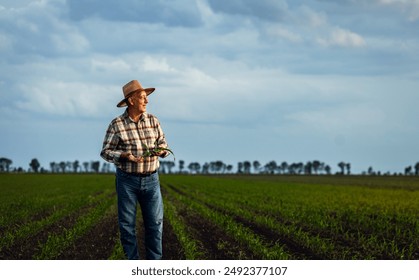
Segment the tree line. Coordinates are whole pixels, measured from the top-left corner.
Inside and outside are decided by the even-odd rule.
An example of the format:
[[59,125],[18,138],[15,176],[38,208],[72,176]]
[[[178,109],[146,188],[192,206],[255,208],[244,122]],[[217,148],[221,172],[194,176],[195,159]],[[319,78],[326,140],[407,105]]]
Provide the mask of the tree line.
[[[176,173],[185,174],[277,174],[300,175],[351,175],[351,163],[341,161],[337,165],[338,169],[333,173],[331,166],[318,160],[307,161],[307,162],[290,163],[283,161],[279,163],[273,160],[263,164],[259,160],[238,162],[235,169],[233,165],[225,163],[220,160],[202,163],[196,162],[191,162],[188,164],[183,160],[179,160],[177,163],[173,161],[160,161],[160,172],[164,174],[172,174]],[[49,162],[49,169],[42,167],[38,159],[34,158],[28,163],[29,169],[12,167],[13,161],[4,157],[0,159],[0,172],[22,172],[45,173],[111,173],[115,171],[114,166],[110,163],[98,161],[89,161],[81,162],[77,160],[73,161]],[[404,168],[404,173],[393,173],[376,171],[371,167],[361,173],[364,175],[413,175],[419,176],[419,161],[415,164]]]
[[42,166],[39,161],[35,158],[31,160],[28,164],[29,168],[25,169],[21,167],[12,167],[13,161],[7,158],[0,158],[0,172],[22,172],[45,173],[103,173],[107,173],[112,172],[111,164],[107,163],[102,163],[102,165],[100,161],[91,161],[79,162],[78,160],[70,161],[50,162],[49,165],[50,168],[48,169]]

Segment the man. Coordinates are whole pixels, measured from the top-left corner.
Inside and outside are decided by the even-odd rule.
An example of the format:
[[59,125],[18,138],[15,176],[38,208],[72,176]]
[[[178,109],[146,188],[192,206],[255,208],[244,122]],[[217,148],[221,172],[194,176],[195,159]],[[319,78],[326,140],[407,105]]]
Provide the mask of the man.
[[[136,79],[123,86],[124,99],[118,103],[117,107],[128,107],[123,114],[112,120],[107,130],[104,140],[101,155],[106,161],[114,163],[116,167],[116,186],[118,201],[118,219],[121,242],[127,259],[139,259],[138,247],[136,233],[136,219],[137,201],[140,205],[142,213],[145,231],[145,237],[146,259],[162,259],[163,204],[157,170],[159,166],[158,157],[167,157],[169,152],[165,151],[146,153],[146,151],[157,147],[162,148],[167,148],[166,140],[158,119],[145,111],[148,103],[148,97],[156,88],[144,88]],[[147,157],[141,156],[147,153]]]

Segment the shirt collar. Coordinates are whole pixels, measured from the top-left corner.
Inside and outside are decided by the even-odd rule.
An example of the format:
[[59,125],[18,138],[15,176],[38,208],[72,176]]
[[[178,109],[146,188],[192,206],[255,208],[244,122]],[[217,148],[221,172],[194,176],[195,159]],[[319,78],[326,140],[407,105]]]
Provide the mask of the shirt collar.
[[[126,109],[122,116],[123,116],[123,117],[127,123],[134,122],[129,116],[128,111],[128,109]],[[139,121],[143,121],[145,120],[147,116],[147,112],[144,112],[140,117]]]

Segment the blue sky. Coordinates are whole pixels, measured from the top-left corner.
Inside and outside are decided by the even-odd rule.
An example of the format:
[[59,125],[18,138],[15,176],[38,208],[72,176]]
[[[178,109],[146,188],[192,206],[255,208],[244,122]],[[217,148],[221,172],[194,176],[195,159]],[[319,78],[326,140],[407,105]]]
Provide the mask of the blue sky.
[[363,172],[371,165],[375,170],[397,172],[419,161],[418,139],[419,95],[419,0],[329,0],[307,1],[273,0],[176,0],[172,1],[104,0],[0,0],[0,131],[0,156],[12,159],[13,165],[27,168],[31,158],[37,158],[46,169],[51,161],[98,160],[105,131],[111,119],[124,112],[115,106],[122,97],[122,84],[137,78],[144,86],[158,88],[149,98],[148,111],[159,117],[169,143],[179,160],[205,162],[220,160],[232,164],[246,160],[258,160],[263,164],[271,160],[292,162],[323,161],[331,166],[333,172],[338,171],[337,162],[351,162],[353,172]]

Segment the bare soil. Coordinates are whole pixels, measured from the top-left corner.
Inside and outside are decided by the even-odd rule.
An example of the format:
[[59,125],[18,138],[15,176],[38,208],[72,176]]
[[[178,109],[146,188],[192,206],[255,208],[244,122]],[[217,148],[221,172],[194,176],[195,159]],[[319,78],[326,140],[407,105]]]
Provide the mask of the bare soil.
[[118,227],[116,213],[112,212],[106,216],[89,231],[75,242],[75,243],[59,255],[57,259],[72,260],[105,260],[109,258],[116,243],[119,242],[118,237]]
[[63,233],[67,229],[73,227],[77,220],[77,218],[82,214],[79,210],[77,213],[73,213],[67,216],[62,218],[53,224],[46,227],[37,233],[33,235],[26,238],[17,240],[14,244],[9,247],[0,249],[0,259],[15,260],[31,260],[41,249],[43,244],[47,242],[49,236],[54,234],[58,235]]

